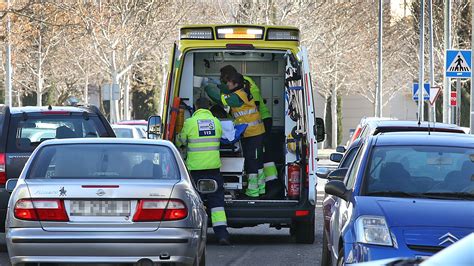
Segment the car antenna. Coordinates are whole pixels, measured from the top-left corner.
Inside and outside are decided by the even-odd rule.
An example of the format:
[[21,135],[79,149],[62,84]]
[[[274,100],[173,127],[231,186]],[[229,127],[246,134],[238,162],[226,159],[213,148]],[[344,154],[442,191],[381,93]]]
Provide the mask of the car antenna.
[[48,110],[52,110],[52,106],[50,105],[48,105]]
[[428,121],[428,135],[430,135],[430,121]]

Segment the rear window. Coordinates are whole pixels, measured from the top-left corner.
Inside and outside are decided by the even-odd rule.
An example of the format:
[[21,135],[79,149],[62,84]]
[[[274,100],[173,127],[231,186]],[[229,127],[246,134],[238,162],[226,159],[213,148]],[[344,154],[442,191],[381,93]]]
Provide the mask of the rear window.
[[107,132],[100,119],[96,116],[89,116],[87,120],[81,115],[69,115],[67,116],[49,115],[47,116],[29,117],[25,120],[21,117],[12,117],[12,121],[9,129],[8,152],[32,152],[41,142],[49,139],[62,138],[94,138],[108,136]]
[[65,144],[57,145],[45,146],[38,152],[33,161],[31,169],[27,175],[27,179],[179,179],[180,177],[176,161],[171,149],[165,146],[153,145],[125,144]]
[[133,138],[133,134],[132,129],[128,128],[113,128],[114,132],[115,132],[117,137],[120,138]]

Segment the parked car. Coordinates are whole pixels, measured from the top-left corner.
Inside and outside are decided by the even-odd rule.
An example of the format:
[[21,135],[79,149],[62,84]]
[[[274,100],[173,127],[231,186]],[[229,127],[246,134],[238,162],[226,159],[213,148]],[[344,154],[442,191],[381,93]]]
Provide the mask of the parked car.
[[[83,138],[116,137],[107,120],[95,106],[84,107],[11,107],[0,104],[0,188],[4,187],[7,180],[11,178],[18,178],[25,164],[33,150],[44,140],[56,138]],[[9,195],[5,190],[0,190],[0,231],[4,232],[5,228],[4,224]]]
[[134,126],[128,125],[117,125],[113,124],[112,127],[117,137],[122,138],[128,138],[145,139],[146,137],[145,131],[141,129]]
[[145,120],[125,120],[115,123],[118,125],[129,125],[139,129],[144,132],[142,134],[146,136],[147,125],[149,123]]
[[347,146],[351,146],[349,145],[355,141],[355,140],[359,138],[365,125],[371,121],[377,121],[392,120],[396,120],[396,118],[382,117],[363,117],[360,122],[355,129],[353,134],[351,135],[350,139],[346,145]]
[[[142,263],[148,265],[159,263],[205,265],[205,246],[207,227],[207,215],[199,195],[190,178],[178,151],[171,142],[159,140],[105,139],[70,139],[68,140],[52,140],[42,143],[33,153],[19,179],[10,179],[7,184],[8,191],[13,191],[9,202],[6,226],[6,239],[10,260],[13,265],[24,263]],[[217,188],[217,183],[212,180],[205,180],[196,185],[203,187],[201,193],[214,192]]]
[[394,257],[430,256],[470,233],[474,232],[474,183],[472,177],[474,170],[474,137],[470,135],[432,132],[398,132],[380,134],[368,137],[359,149],[343,181],[331,180],[325,185],[325,192],[336,197],[336,202],[323,207],[324,217],[323,246],[323,265],[338,261],[338,265],[345,263],[355,263]]

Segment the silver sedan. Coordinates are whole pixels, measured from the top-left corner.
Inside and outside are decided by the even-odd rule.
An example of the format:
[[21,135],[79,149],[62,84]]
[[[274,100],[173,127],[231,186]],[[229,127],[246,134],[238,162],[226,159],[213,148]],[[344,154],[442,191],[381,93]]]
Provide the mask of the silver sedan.
[[[8,180],[7,191],[13,191],[9,202],[6,224],[6,240],[11,263],[15,265],[26,263],[135,263],[139,265],[152,265],[156,263],[172,263],[188,265],[205,265],[207,216],[201,200],[174,145],[168,141],[113,139],[67,139],[46,141],[39,146],[31,156],[18,180]],[[210,179],[197,184],[203,193],[215,191],[217,184]]]

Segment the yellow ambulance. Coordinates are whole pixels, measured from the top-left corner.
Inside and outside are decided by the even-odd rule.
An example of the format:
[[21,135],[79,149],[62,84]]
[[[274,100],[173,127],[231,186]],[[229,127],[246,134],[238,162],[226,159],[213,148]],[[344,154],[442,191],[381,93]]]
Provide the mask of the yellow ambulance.
[[[228,223],[229,227],[244,227],[267,224],[278,229],[287,227],[298,243],[314,243],[314,230],[316,193],[317,143],[324,140],[324,125],[321,119],[315,117],[314,93],[312,89],[308,58],[306,49],[300,46],[300,30],[294,27],[247,25],[188,25],[180,28],[179,42],[174,44],[170,62],[166,86],[162,95],[162,106],[159,111],[160,116],[151,117],[149,123],[156,129],[161,126],[160,130],[150,130],[163,139],[174,141],[181,128],[183,120],[191,115],[197,98],[205,96],[201,85],[204,78],[218,81],[220,77],[220,68],[230,64],[241,74],[252,78],[261,91],[262,97],[271,114],[273,126],[265,141],[269,141],[271,145],[270,150],[266,150],[272,157],[272,161],[276,163],[281,189],[269,198],[249,199],[242,196],[247,184],[243,163],[243,158],[239,141],[229,145],[221,145],[222,166],[221,171],[224,178],[225,198]],[[222,120],[230,120],[221,116]]]

